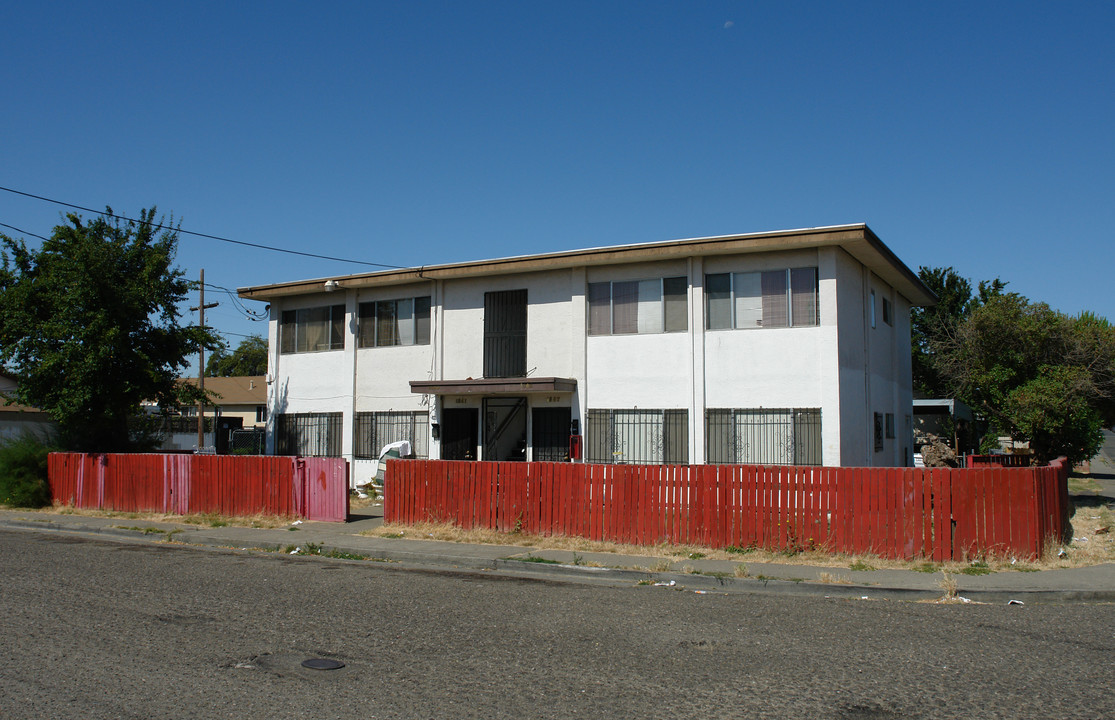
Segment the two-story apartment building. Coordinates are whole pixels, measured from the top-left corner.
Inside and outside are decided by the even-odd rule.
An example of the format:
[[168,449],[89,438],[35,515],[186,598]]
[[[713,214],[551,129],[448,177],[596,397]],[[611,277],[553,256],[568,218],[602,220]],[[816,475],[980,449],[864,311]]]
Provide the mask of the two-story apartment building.
[[270,303],[268,398],[269,446],[277,454],[340,455],[356,461],[354,476],[360,482],[361,460],[375,458],[385,443],[407,438],[418,456],[444,459],[539,460],[640,463],[738,463],[890,466],[911,464],[911,412],[910,307],[934,303],[935,297],[865,224],[647,243],[376,272],[241,288],[239,296]]

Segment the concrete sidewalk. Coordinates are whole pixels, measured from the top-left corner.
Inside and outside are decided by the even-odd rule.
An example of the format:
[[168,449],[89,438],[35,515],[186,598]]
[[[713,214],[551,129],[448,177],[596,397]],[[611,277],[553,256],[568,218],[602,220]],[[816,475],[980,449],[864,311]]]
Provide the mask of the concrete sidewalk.
[[[386,567],[496,573],[518,577],[621,586],[641,584],[701,592],[806,595],[863,599],[930,600],[943,597],[942,574],[900,570],[850,570],[845,568],[751,562],[743,554],[738,562],[699,558],[667,560],[659,557],[539,549],[519,546],[469,544],[418,539],[370,537],[358,534],[383,524],[376,507],[346,523],[305,522],[280,528],[206,527],[189,524],[0,509],[0,528],[25,531],[56,532],[131,541],[169,542],[241,552],[250,551],[289,552],[289,548],[316,545],[324,553],[342,553],[387,563]],[[1115,602],[1115,563],[1088,567],[1030,572],[1000,572],[981,576],[953,575],[960,596],[974,602],[1007,603]],[[747,577],[736,577],[741,564],[746,568]]]

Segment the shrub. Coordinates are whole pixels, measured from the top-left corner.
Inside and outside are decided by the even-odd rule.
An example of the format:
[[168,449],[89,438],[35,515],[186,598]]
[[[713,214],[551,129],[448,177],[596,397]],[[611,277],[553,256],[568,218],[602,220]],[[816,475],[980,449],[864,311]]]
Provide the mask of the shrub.
[[48,481],[48,455],[52,448],[48,442],[29,434],[0,443],[0,504],[16,507],[40,507],[50,504],[51,496]]

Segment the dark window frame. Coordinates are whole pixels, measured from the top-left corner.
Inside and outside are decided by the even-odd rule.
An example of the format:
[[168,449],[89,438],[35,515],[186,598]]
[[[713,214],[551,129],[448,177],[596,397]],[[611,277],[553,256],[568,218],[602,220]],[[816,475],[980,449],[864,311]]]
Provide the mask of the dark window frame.
[[[429,345],[431,341],[431,322],[432,308],[431,295],[410,297],[385,299],[358,303],[357,314],[357,347],[361,349],[385,347]],[[412,342],[402,342],[403,333],[399,332],[399,305],[407,302],[411,304],[409,321],[411,326],[409,333]]]
[[[343,350],[345,346],[345,324],[346,316],[344,303],[285,310],[280,313],[280,354],[294,354]],[[327,329],[321,343],[317,343],[317,347],[309,347],[313,334],[310,329],[319,324],[324,324]]]
[[429,411],[369,411],[355,413],[353,453],[355,458],[368,459],[376,459],[383,447],[391,442],[406,440],[410,442],[413,454],[418,458],[425,459],[429,457]]
[[[820,408],[709,408],[705,414],[706,462],[710,464],[740,464],[818,466],[822,464],[822,414]],[[744,415],[745,430],[741,431],[740,425]],[[770,438],[763,438],[764,431],[770,431]],[[758,458],[742,457],[745,452]],[[747,432],[745,437],[739,437],[741,432]],[[758,439],[759,447],[752,447]]]
[[[599,464],[681,465],[689,464],[689,429],[687,409],[637,409],[613,408],[609,409],[589,409],[586,414],[586,431],[585,462]],[[623,457],[619,444],[619,436],[629,434],[633,430],[642,447],[661,452],[662,460]],[[653,435],[656,431],[660,432],[660,438]]]
[[[705,326],[707,330],[752,330],[815,327],[820,326],[819,291],[819,272],[817,266],[796,266],[766,270],[712,273],[705,274]],[[740,305],[751,299],[751,306],[746,316],[741,314]],[[749,317],[754,323],[748,324]]]
[[[687,276],[667,276],[618,281],[605,281],[588,283],[586,295],[588,336],[594,336],[680,333],[688,331],[689,300],[688,295],[689,284]],[[658,281],[658,301],[660,305],[660,329],[640,331],[637,310],[640,302],[638,293],[641,284]],[[617,304],[617,294],[621,300]]]
[[[327,412],[325,413],[284,413],[275,415],[276,455],[292,455],[312,457],[340,457],[342,453],[342,436],[343,416],[341,412]],[[311,440],[311,434],[319,434]]]

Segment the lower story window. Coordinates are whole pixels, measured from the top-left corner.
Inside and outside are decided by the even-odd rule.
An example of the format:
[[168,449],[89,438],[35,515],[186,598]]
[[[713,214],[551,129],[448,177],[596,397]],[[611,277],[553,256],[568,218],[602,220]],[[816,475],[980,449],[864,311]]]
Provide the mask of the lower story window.
[[325,413],[280,414],[276,416],[276,454],[283,455],[318,456],[333,457],[341,456],[342,412]]
[[396,411],[394,412],[358,412],[355,417],[354,456],[358,458],[377,458],[383,447],[394,442],[407,441],[411,444],[413,454],[420,459],[428,458],[429,413],[425,411]]
[[708,463],[713,464],[821,465],[821,410],[814,409],[711,409],[706,411],[706,457]]
[[594,463],[641,464],[685,464],[689,463],[688,450],[688,411],[683,409],[677,410],[641,410],[609,409],[605,410],[588,410],[586,420],[586,462]]

